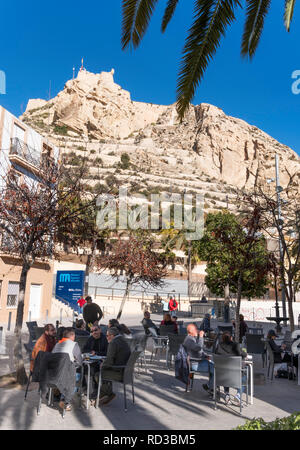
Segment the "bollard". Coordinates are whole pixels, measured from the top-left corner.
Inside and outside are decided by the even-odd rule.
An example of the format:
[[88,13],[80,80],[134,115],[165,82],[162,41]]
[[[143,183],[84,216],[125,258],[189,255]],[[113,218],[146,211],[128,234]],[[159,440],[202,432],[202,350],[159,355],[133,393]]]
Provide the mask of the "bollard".
[[8,322],[7,331],[10,331],[11,322],[12,312],[9,312]]
[[46,310],[46,324],[48,324],[48,310]]
[[6,351],[5,353],[5,344],[2,343],[3,339],[3,328],[1,325],[0,330],[0,356],[1,354],[5,355]]
[[61,308],[60,310],[60,324],[62,324],[62,314],[63,310]]
[[3,333],[3,328],[1,325],[0,330],[0,347],[2,343]]

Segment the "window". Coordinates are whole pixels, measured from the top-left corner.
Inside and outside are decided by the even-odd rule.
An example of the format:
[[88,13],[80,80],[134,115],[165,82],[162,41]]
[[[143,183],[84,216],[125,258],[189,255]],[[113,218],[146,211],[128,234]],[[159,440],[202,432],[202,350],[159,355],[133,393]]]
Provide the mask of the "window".
[[17,282],[9,282],[8,284],[7,303],[7,308],[17,308],[18,301],[19,295],[19,283]]

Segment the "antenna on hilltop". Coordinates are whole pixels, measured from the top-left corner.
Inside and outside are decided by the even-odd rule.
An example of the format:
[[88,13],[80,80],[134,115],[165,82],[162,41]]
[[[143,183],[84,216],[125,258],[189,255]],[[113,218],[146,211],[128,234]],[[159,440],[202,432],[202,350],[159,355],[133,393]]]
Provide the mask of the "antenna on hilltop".
[[81,66],[79,71],[84,71],[85,69],[83,65],[83,63],[84,59],[82,58],[81,62]]

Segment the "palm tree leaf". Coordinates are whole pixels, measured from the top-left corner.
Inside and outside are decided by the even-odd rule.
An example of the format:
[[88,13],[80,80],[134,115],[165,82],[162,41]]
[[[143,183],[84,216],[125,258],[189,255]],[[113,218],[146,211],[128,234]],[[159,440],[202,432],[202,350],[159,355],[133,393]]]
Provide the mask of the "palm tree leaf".
[[168,3],[166,7],[162,21],[161,31],[164,33],[169,23],[173,16],[179,0],[168,0]]
[[285,0],[285,5],[284,22],[285,26],[288,32],[290,31],[290,24],[292,20],[295,6],[296,0]]
[[121,41],[123,50],[127,48],[131,43],[134,48],[138,47],[147,29],[150,20],[153,13],[158,0],[122,0],[122,22]]
[[251,58],[253,57],[258,46],[264,25],[265,19],[268,13],[271,4],[271,0],[246,0],[247,2],[246,20],[243,34],[241,52],[242,56],[247,56],[247,55]]
[[227,27],[235,20],[234,10],[236,6],[241,6],[239,0],[196,0],[194,12],[194,21],[189,31],[189,34],[186,40],[180,67],[177,88],[177,111],[180,118],[182,119],[194,95],[197,86],[203,77],[209,62],[215,53],[220,43],[221,36],[223,36]]

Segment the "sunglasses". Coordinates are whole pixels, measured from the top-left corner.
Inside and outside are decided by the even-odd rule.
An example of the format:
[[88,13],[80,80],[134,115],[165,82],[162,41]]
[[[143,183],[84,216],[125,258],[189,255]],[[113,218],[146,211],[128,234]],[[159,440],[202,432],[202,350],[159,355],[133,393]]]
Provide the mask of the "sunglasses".
[[101,330],[95,329],[94,329],[90,331],[93,333]]

